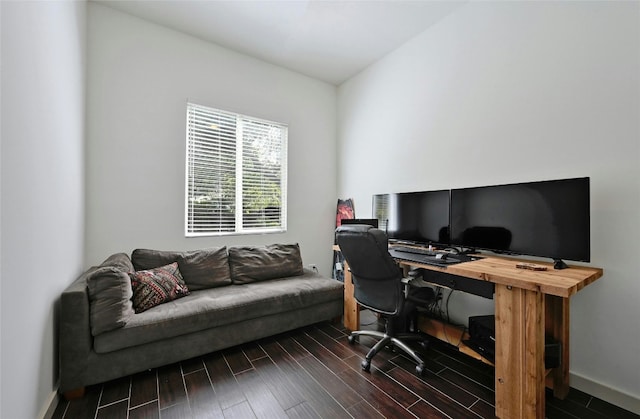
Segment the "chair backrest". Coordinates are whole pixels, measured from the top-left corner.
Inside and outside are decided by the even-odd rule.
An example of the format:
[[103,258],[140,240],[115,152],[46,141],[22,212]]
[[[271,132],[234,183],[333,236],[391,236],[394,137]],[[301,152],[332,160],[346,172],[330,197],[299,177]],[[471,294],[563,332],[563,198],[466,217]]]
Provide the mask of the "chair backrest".
[[395,315],[401,311],[404,301],[402,292],[403,286],[401,282],[402,272],[388,251],[388,240],[386,235],[383,231],[368,225],[344,225],[336,229],[336,241],[350,269],[354,285],[354,296],[358,303],[372,310],[389,315]]

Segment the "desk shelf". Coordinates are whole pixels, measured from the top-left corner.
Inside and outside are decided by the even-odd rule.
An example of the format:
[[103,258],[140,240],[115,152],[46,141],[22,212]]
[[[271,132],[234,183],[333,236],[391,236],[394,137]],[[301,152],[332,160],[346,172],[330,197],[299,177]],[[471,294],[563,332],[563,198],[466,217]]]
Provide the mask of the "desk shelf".
[[451,345],[458,348],[459,351],[473,358],[481,361],[487,364],[494,366],[493,362],[484,357],[462,342],[470,338],[464,327],[452,325],[442,321],[424,316],[419,316],[418,321],[418,328],[420,331]]
[[[449,324],[443,321],[421,315],[418,319],[418,329],[424,333],[439,340],[458,348],[459,351],[472,358],[480,361],[484,363],[495,367],[494,363],[480,354],[470,347],[464,344],[463,340],[468,340],[470,337],[464,327]],[[554,389],[554,383],[552,374],[553,369],[550,368],[545,370],[545,383],[547,388]]]

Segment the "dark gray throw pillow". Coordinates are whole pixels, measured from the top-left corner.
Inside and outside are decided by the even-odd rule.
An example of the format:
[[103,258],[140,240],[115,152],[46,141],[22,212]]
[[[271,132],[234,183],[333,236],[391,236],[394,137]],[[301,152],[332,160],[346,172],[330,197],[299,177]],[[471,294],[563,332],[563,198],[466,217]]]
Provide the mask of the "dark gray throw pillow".
[[177,262],[182,253],[178,251],[165,251],[145,249],[135,249],[132,253],[131,258],[135,271],[139,271],[152,269],[170,264],[174,262]]
[[123,327],[134,313],[131,299],[133,294],[128,272],[134,270],[128,255],[121,253],[111,256],[97,268],[92,268],[87,277],[87,285],[90,303],[90,309],[91,331],[93,336],[112,330]]
[[299,245],[297,244],[274,244],[262,247],[254,246],[241,246],[229,248],[229,261],[231,272],[231,277],[234,283],[241,284],[265,280],[285,277],[302,275],[304,272]]
[[133,294],[128,274],[112,267],[100,267],[87,278],[87,284],[89,292],[91,329],[92,335],[96,336],[102,333],[122,327],[126,324],[130,316],[134,314],[131,298]]
[[136,271],[147,270],[156,268],[177,262],[184,281],[191,291],[227,285],[232,283],[230,275],[227,251],[226,247],[220,247],[190,251],[165,251],[145,249],[137,249],[132,252],[132,261]]
[[108,257],[99,267],[112,267],[116,268],[120,271],[125,272],[129,272],[134,270],[134,267],[130,258],[126,253],[117,253]]
[[184,252],[178,259],[178,263],[184,279],[190,290],[196,290],[229,285],[232,283],[229,266],[227,250],[225,246],[219,248],[215,248]]

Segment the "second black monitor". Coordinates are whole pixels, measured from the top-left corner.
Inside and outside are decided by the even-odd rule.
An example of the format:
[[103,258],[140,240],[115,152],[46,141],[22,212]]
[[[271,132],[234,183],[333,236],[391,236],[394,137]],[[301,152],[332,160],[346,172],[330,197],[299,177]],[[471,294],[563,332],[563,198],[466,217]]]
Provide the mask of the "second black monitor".
[[578,178],[456,189],[451,190],[451,244],[460,247],[551,258],[558,260],[563,259],[590,262],[590,178]]

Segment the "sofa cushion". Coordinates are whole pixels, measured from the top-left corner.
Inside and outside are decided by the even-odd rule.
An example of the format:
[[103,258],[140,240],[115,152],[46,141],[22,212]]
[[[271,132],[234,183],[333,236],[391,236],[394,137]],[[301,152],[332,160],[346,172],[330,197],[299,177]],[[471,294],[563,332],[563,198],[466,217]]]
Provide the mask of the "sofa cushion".
[[124,327],[97,336],[94,341],[94,349],[100,354],[173,337],[185,335],[199,331],[296,310],[343,300],[343,284],[336,280],[323,277],[309,270],[304,270],[304,275],[288,278],[284,278],[192,292],[189,296],[160,305],[142,313],[135,314]]
[[93,267],[87,271],[86,276],[87,286],[90,304],[90,313],[91,333],[95,336],[104,332],[123,327],[134,313],[131,298],[133,294],[129,277],[127,272],[134,269],[128,255],[120,252],[109,257],[98,267]]
[[125,253],[117,253],[108,257],[99,267],[113,267],[117,269],[122,272],[130,272],[135,270],[132,261],[129,256]]
[[231,272],[231,278],[235,284],[243,284],[271,279],[301,275],[304,273],[299,244],[274,244],[262,247],[254,246],[241,246],[229,248],[229,261]]
[[183,280],[182,276],[178,267],[178,263],[175,262],[168,265],[154,269],[138,271],[129,273],[133,294],[133,306],[136,313],[140,313],[145,311],[160,304],[177,299],[189,294],[188,288]]
[[232,284],[230,274],[226,247],[220,247],[214,248],[190,251],[164,251],[144,249],[137,249],[133,251],[131,259],[136,270],[146,270],[155,268],[169,264],[174,262],[178,262],[178,266],[185,282],[191,291]]
[[191,290],[197,290],[227,285],[232,283],[230,272],[226,247],[222,247],[193,251],[183,252],[177,260],[185,281]]
[[131,255],[131,260],[136,271],[148,270],[167,265],[178,261],[178,259],[182,253],[178,251],[165,251],[146,249],[135,249]]

